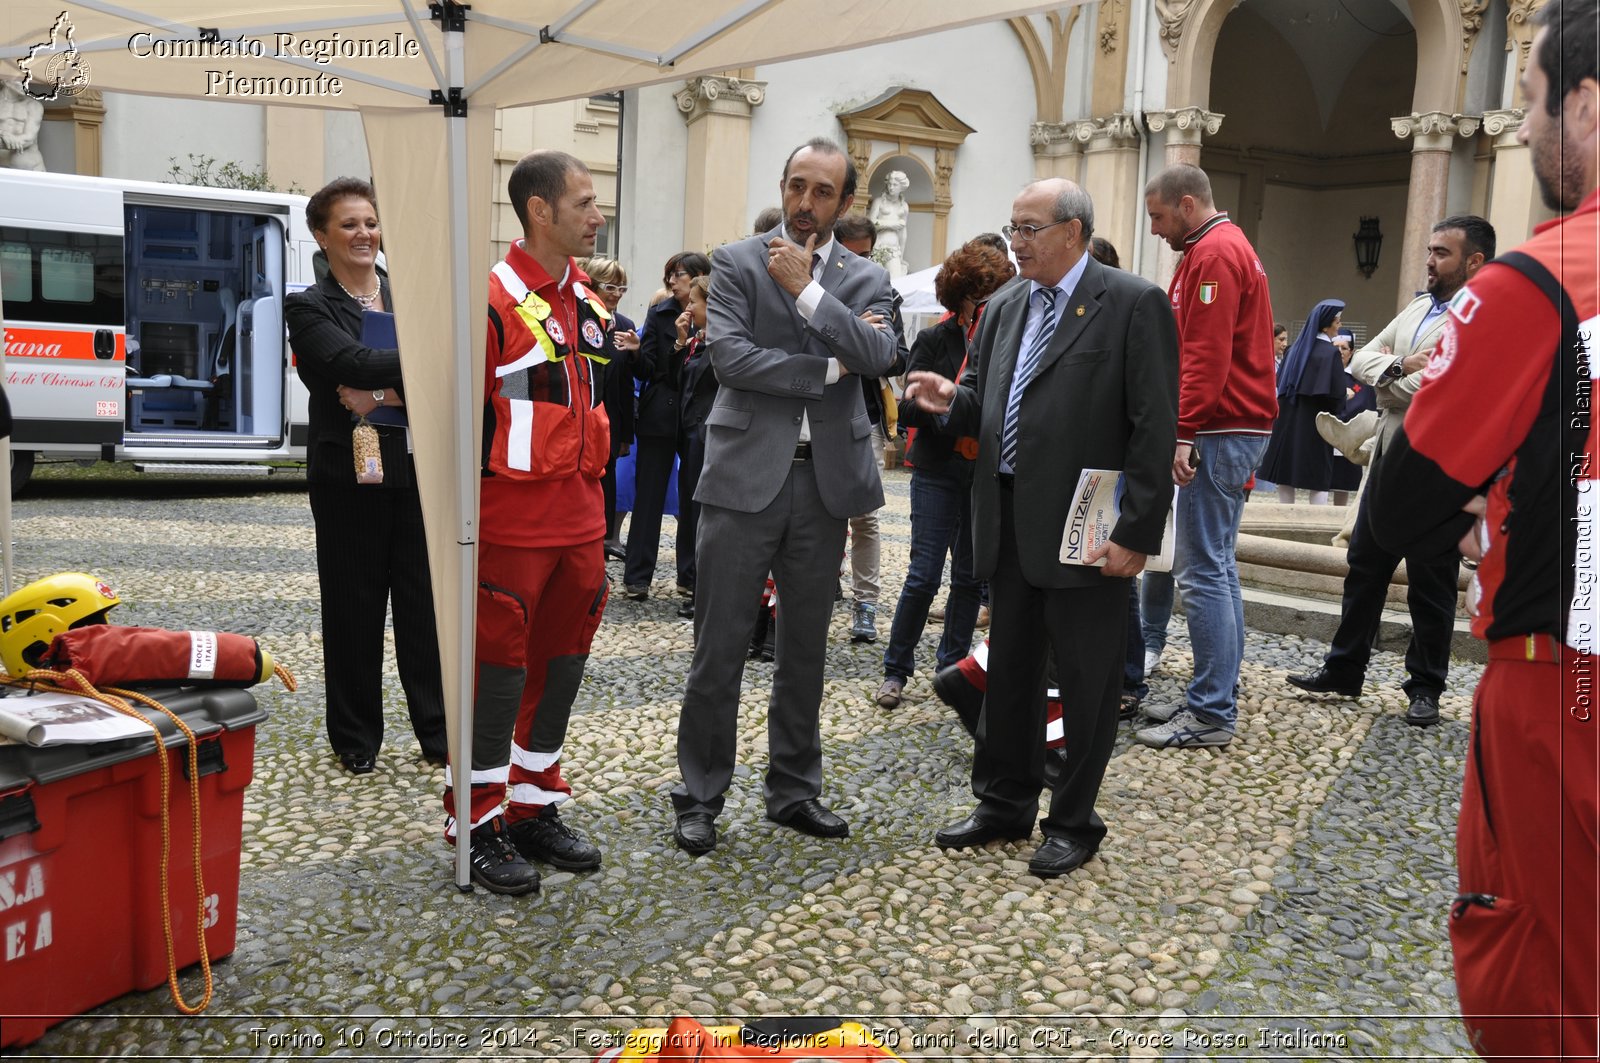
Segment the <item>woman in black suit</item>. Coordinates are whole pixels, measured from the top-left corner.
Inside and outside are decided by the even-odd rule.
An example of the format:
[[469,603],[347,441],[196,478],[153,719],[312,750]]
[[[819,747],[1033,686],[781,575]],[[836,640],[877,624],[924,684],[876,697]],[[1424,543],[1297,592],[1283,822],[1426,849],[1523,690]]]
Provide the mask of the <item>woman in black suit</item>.
[[[357,178],[338,178],[315,194],[307,204],[307,222],[327,258],[329,270],[315,286],[285,299],[286,321],[299,375],[309,391],[308,494],[314,520],[321,601],[328,737],[344,768],[356,775],[372,773],[383,734],[383,661],[385,614],[392,597],[397,663],[413,728],[428,761],[443,764],[447,751],[441,677],[424,528],[403,413],[404,402],[398,349],[369,347],[361,341],[365,311],[392,311],[390,289],[375,268],[381,237],[372,186]],[[357,484],[351,434],[358,420],[381,407],[387,411],[374,426],[379,436],[383,481],[378,484]]]
[[608,558],[625,559],[626,553],[619,539],[620,516],[616,507],[616,466],[619,458],[629,453],[634,434],[634,412],[633,369],[640,345],[633,321],[616,310],[628,287],[627,275],[620,262],[606,257],[596,256],[580,262],[580,267],[591,279],[594,290],[613,317],[613,328],[607,332],[603,352],[610,360],[603,368],[603,402],[610,424],[610,453],[606,472],[602,481],[606,515],[605,553]]
[[[674,458],[681,464],[689,458],[690,435],[684,431],[681,417],[682,351],[677,345],[676,319],[690,307],[690,288],[693,278],[710,274],[710,260],[703,254],[684,252],[670,258],[664,270],[664,281],[672,296],[649,308],[641,334],[635,374],[642,382],[636,422],[637,438],[635,507],[630,521],[623,593],[631,600],[646,600],[658,558],[661,521]],[[676,551],[677,582],[680,593],[692,596],[695,573],[695,531],[686,500],[680,497]]]
[[[681,434],[686,441],[686,452],[679,464],[678,487],[680,526],[685,527],[692,543],[699,516],[699,504],[693,501],[704,460],[705,446],[704,423],[714,404],[719,384],[710,363],[709,340],[705,333],[710,287],[710,274],[695,277],[691,282],[689,307],[674,320],[677,336],[675,344],[681,351],[682,365],[679,370]],[[678,614],[683,619],[694,619],[694,604],[691,579],[691,594],[680,606]]]

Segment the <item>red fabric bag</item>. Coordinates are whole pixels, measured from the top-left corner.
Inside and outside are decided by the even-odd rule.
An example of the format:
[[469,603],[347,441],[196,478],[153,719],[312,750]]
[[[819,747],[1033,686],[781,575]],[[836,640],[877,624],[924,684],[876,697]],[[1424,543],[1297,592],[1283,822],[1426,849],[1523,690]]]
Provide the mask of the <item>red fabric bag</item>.
[[59,671],[76,670],[96,687],[166,683],[247,687],[271,678],[276,668],[271,656],[251,637],[221,632],[175,631],[152,628],[97,625],[67,631],[57,635],[40,661],[40,667]]

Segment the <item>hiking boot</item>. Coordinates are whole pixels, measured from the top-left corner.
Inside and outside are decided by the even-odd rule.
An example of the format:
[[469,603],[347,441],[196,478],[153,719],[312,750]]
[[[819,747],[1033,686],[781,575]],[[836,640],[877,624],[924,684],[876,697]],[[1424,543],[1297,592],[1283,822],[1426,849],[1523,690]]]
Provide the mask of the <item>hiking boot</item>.
[[1153,748],[1191,748],[1225,746],[1231,742],[1234,736],[1232,731],[1205,723],[1187,709],[1182,709],[1174,714],[1168,721],[1136,732],[1135,739],[1140,743]]
[[536,860],[566,870],[578,871],[591,870],[601,865],[601,853],[597,846],[585,839],[560,818],[556,806],[550,804],[539,816],[518,821],[508,829],[518,852],[528,860]]
[[507,895],[523,895],[537,891],[539,887],[539,874],[518,852],[509,835],[502,816],[498,815],[471,831],[470,873],[472,881],[490,892]]
[[852,622],[850,628],[851,642],[875,642],[877,637],[877,631],[875,623],[875,604],[867,602],[858,602],[854,604]]

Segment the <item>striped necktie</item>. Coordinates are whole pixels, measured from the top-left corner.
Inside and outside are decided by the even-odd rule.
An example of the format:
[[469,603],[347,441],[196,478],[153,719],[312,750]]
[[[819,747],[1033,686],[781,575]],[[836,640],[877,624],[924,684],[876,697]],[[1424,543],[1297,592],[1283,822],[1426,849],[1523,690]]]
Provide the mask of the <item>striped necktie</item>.
[[1016,471],[1019,430],[1018,417],[1022,395],[1037,369],[1041,358],[1052,338],[1057,324],[1055,309],[1057,289],[1052,286],[1039,288],[1041,323],[1033,341],[1019,358],[1014,374],[1014,379],[1008,398],[1001,438],[1000,462]]

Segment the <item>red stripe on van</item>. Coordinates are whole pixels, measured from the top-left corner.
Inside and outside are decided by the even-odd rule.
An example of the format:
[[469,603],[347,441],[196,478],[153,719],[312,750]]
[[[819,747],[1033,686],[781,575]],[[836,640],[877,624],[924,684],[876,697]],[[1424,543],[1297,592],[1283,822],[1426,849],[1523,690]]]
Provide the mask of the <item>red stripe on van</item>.
[[[32,329],[15,328],[5,330],[5,358],[21,357],[96,361],[93,347],[94,333],[72,330]],[[115,341],[114,361],[123,361],[125,357],[125,336],[118,332]]]

